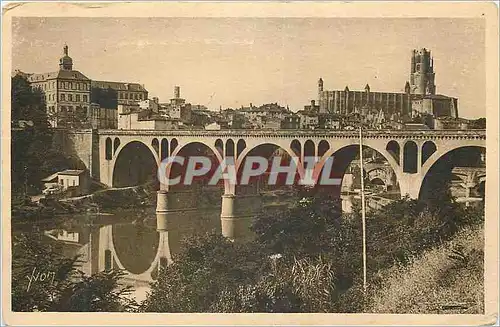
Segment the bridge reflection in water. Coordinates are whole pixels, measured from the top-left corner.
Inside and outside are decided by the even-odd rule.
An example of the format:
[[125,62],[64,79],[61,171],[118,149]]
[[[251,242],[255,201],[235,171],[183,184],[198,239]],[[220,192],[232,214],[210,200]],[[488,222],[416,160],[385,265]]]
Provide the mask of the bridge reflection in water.
[[[89,216],[75,217],[76,224],[70,228],[61,229],[51,225],[45,230],[44,234],[55,241],[63,244],[64,254],[68,256],[80,255],[82,262],[80,269],[87,275],[94,274],[104,270],[119,269],[125,272],[123,283],[132,286],[135,290],[134,295],[138,301],[144,299],[150,283],[157,278],[160,266],[171,263],[172,257],[179,253],[183,238],[200,235],[209,232],[221,233],[220,208],[160,213],[155,213],[155,207],[138,210],[117,210],[107,215],[94,217],[88,222]],[[359,195],[350,195],[343,198],[343,205],[349,208]],[[269,201],[268,205],[278,205]],[[279,205],[289,205],[284,203]]]
[[[64,229],[55,228],[45,230],[44,234],[55,241],[62,243],[65,256],[80,255],[82,263],[80,269],[87,275],[94,274],[104,270],[119,269],[125,272],[123,283],[132,286],[135,291],[133,295],[138,300],[144,299],[150,283],[157,278],[160,265],[170,263],[174,254],[178,253],[183,238],[194,236],[213,231],[220,234],[220,208],[208,209],[202,211],[171,212],[167,214],[156,214],[154,208],[148,208],[143,210],[118,210],[110,215],[96,217],[91,224],[77,224],[73,227]],[[166,230],[157,231],[157,220],[165,220]]]
[[[120,269],[126,273],[122,283],[132,286],[135,291],[132,295],[139,301],[145,299],[150,283],[157,278],[160,266],[169,264],[181,248],[183,238],[211,232],[221,233],[222,229],[220,216],[222,211],[220,207],[206,207],[196,210],[183,210],[164,212],[156,212],[154,207],[136,210],[117,210],[108,215],[94,217],[91,222],[81,223],[90,218],[84,215],[82,219],[74,217],[77,222],[74,227],[62,230],[55,227],[45,231],[45,235],[56,241],[64,244],[65,255],[72,256],[77,254],[81,256],[82,263],[81,270],[88,275],[111,269]],[[355,188],[352,192],[345,192],[341,194],[343,212],[352,212],[353,204],[360,201],[360,195]],[[393,201],[374,194],[369,194],[366,198],[368,210],[376,210]],[[289,205],[294,202],[275,195],[267,197],[264,207]]]

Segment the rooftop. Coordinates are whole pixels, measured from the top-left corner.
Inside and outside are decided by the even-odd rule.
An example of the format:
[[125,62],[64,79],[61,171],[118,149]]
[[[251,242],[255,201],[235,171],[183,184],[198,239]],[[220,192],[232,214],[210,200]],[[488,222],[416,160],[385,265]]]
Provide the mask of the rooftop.
[[50,79],[55,79],[82,80],[89,80],[89,78],[88,78],[80,72],[76,70],[60,70],[55,72],[41,73],[30,74],[27,81],[31,82],[44,81]]
[[92,80],[91,82],[91,86],[93,87],[104,88],[111,88],[115,90],[124,91],[138,91],[147,92],[147,91],[144,86],[138,83],[117,82],[109,81],[100,81]]

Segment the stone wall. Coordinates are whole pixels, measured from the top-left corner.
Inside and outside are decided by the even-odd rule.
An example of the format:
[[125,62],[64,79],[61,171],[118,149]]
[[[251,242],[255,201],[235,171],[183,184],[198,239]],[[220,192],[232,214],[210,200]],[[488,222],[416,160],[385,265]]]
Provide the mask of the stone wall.
[[85,169],[89,170],[91,177],[99,179],[99,142],[97,134],[94,130],[78,130],[58,129],[54,129],[52,144],[54,148],[59,150],[66,156],[70,158],[75,162],[76,166],[71,168]]

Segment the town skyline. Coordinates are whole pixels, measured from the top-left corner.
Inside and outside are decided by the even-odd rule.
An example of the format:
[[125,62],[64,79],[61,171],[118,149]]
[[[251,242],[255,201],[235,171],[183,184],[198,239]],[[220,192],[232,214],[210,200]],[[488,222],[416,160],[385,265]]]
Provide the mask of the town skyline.
[[[484,26],[475,19],[391,19],[397,27],[379,36],[387,19],[336,19],[214,18],[126,18],[128,30],[134,31],[130,38],[119,24],[125,19],[101,18],[20,18],[13,21],[13,69],[36,73],[56,70],[63,45],[67,43],[75,68],[91,79],[137,82],[145,85],[151,97],[158,96],[161,102],[166,102],[172,97],[174,85],[181,85],[181,96],[191,103],[205,105],[211,109],[247,106],[251,103],[257,105],[276,102],[295,111],[300,110],[312,100],[317,98],[317,79],[323,78],[326,90],[343,89],[362,90],[367,83],[373,91],[396,92],[404,90],[405,81],[409,80],[411,49],[424,47],[431,50],[435,63],[437,93],[459,98],[459,116],[466,118],[485,117]],[[96,42],[85,35],[97,35],[93,29],[105,29],[113,39],[105,35]],[[281,46],[276,48],[277,40],[281,40]],[[401,35],[409,37],[402,41]]]

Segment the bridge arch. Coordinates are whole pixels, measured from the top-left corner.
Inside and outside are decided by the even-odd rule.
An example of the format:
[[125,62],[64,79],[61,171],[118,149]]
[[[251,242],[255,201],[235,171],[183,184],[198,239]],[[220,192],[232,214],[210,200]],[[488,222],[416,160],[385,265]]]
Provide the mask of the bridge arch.
[[[173,151],[172,156],[173,157],[179,156],[185,159],[184,165],[177,164],[167,165],[166,174],[169,178],[174,178],[181,175],[185,176],[185,170],[188,164],[188,159],[193,156],[208,157],[211,161],[212,164],[210,172],[202,176],[194,178],[194,181],[204,185],[208,184],[209,180],[212,176],[223,160],[223,157],[216,146],[209,143],[206,144],[198,141],[195,141],[180,145]],[[181,185],[180,183],[174,187],[177,188],[182,188],[188,185]],[[172,187],[168,185],[164,185],[165,189],[171,189]]]
[[435,143],[431,141],[426,141],[422,146],[422,152],[421,165],[424,165],[427,160],[433,153],[437,151],[437,148]]
[[386,149],[390,155],[394,158],[397,163],[400,164],[400,146],[398,142],[394,140],[392,140],[388,142],[386,146]]
[[246,147],[246,143],[243,139],[239,139],[237,143],[237,156],[238,158]]
[[321,140],[318,144],[318,157],[320,157],[324,156],[327,151],[329,150],[330,146],[327,140]]
[[112,169],[111,174],[113,187],[122,187],[135,186],[150,182],[157,182],[156,174],[158,168],[159,160],[157,155],[152,147],[140,141],[132,141],[118,147]]
[[214,145],[217,150],[222,157],[224,153],[224,142],[220,139],[218,139],[216,140]]
[[113,150],[112,139],[109,137],[107,137],[105,141],[105,159],[108,160],[112,160],[113,158]]
[[113,155],[114,153],[115,155],[117,150],[120,145],[120,139],[117,137],[115,137],[113,144]]
[[[442,151],[437,151],[430,155],[421,170],[422,182],[419,189],[418,196],[420,199],[430,196],[435,189],[440,189],[440,186],[444,185],[452,179],[452,169],[455,167],[473,167],[478,168],[482,167],[482,154],[486,149],[486,147],[482,145],[461,145]],[[479,179],[479,184],[484,180]]]
[[151,142],[151,145],[154,150],[157,156],[158,155],[159,155],[160,146],[159,142],[157,138],[153,138]]
[[[247,158],[250,156],[258,156],[266,158],[268,161],[268,171],[272,164],[271,157],[276,154],[280,155],[285,161],[280,164],[283,166],[289,165],[291,160],[299,159],[297,155],[291,148],[285,147],[277,142],[271,141],[267,141],[267,142],[256,145],[253,147],[248,147],[242,151],[241,156],[239,156],[236,162],[236,170],[237,176],[241,175]],[[261,175],[259,183],[263,182],[267,182],[267,175]],[[297,167],[297,174],[299,177],[302,171],[300,164],[297,160],[296,163],[300,167]]]
[[178,145],[178,140],[176,138],[172,138],[170,144],[170,151],[171,157],[172,155],[176,149]]
[[[334,194],[340,196],[341,186],[348,168],[354,160],[359,157],[359,144],[349,144],[336,149],[332,148],[330,149],[321,157],[314,170],[313,176],[317,183],[322,179],[323,169],[326,168],[327,159],[332,157],[333,159],[329,178],[336,178],[340,180],[338,185],[327,186],[326,188],[330,189]],[[383,153],[383,151],[375,146],[363,144],[363,151],[369,149],[376,152],[379,155],[386,160],[389,169],[391,169],[396,179],[396,186],[402,180],[401,176],[401,172],[394,158],[388,153]],[[365,164],[363,176],[367,176],[369,172],[368,168]],[[318,185],[316,187],[325,188],[324,186]],[[401,187],[399,187],[400,192],[401,194]]]
[[228,139],[226,142],[225,152],[225,156],[228,157],[234,157],[235,155],[235,145],[233,140],[232,139]]
[[161,161],[167,158],[169,154],[169,146],[168,139],[164,138],[161,139],[160,147],[161,151],[160,158]]
[[416,173],[418,170],[418,147],[416,143],[416,142],[410,140],[410,141],[405,142],[403,149],[403,172],[408,173]]
[[293,151],[294,155],[300,158],[301,154],[302,148],[300,141],[296,139],[295,139],[291,141],[290,145],[290,149]]
[[153,228],[146,226],[126,223],[128,224],[116,224],[112,225],[112,233],[111,237],[115,256],[115,260],[120,268],[125,270],[134,275],[139,275],[145,273],[153,267],[158,256],[160,244],[160,234]]
[[304,156],[307,157],[311,157],[316,155],[316,151],[314,142],[311,140],[309,139],[305,141],[304,146]]
[[[177,230],[157,232],[155,230],[156,235],[147,232],[145,233],[136,230],[124,235],[124,231],[117,228],[117,225],[106,225],[99,228],[99,247],[100,257],[98,261],[99,271],[108,270],[112,268],[123,270],[126,274],[125,278],[140,282],[149,283],[157,278],[159,265],[166,261],[169,263],[172,261],[172,254],[176,254],[179,247],[179,239]],[[144,240],[150,248],[137,249]],[[133,257],[129,258],[124,252],[131,252]],[[132,237],[132,243],[127,242],[128,237]],[[131,259],[138,260],[139,265],[135,262]]]

